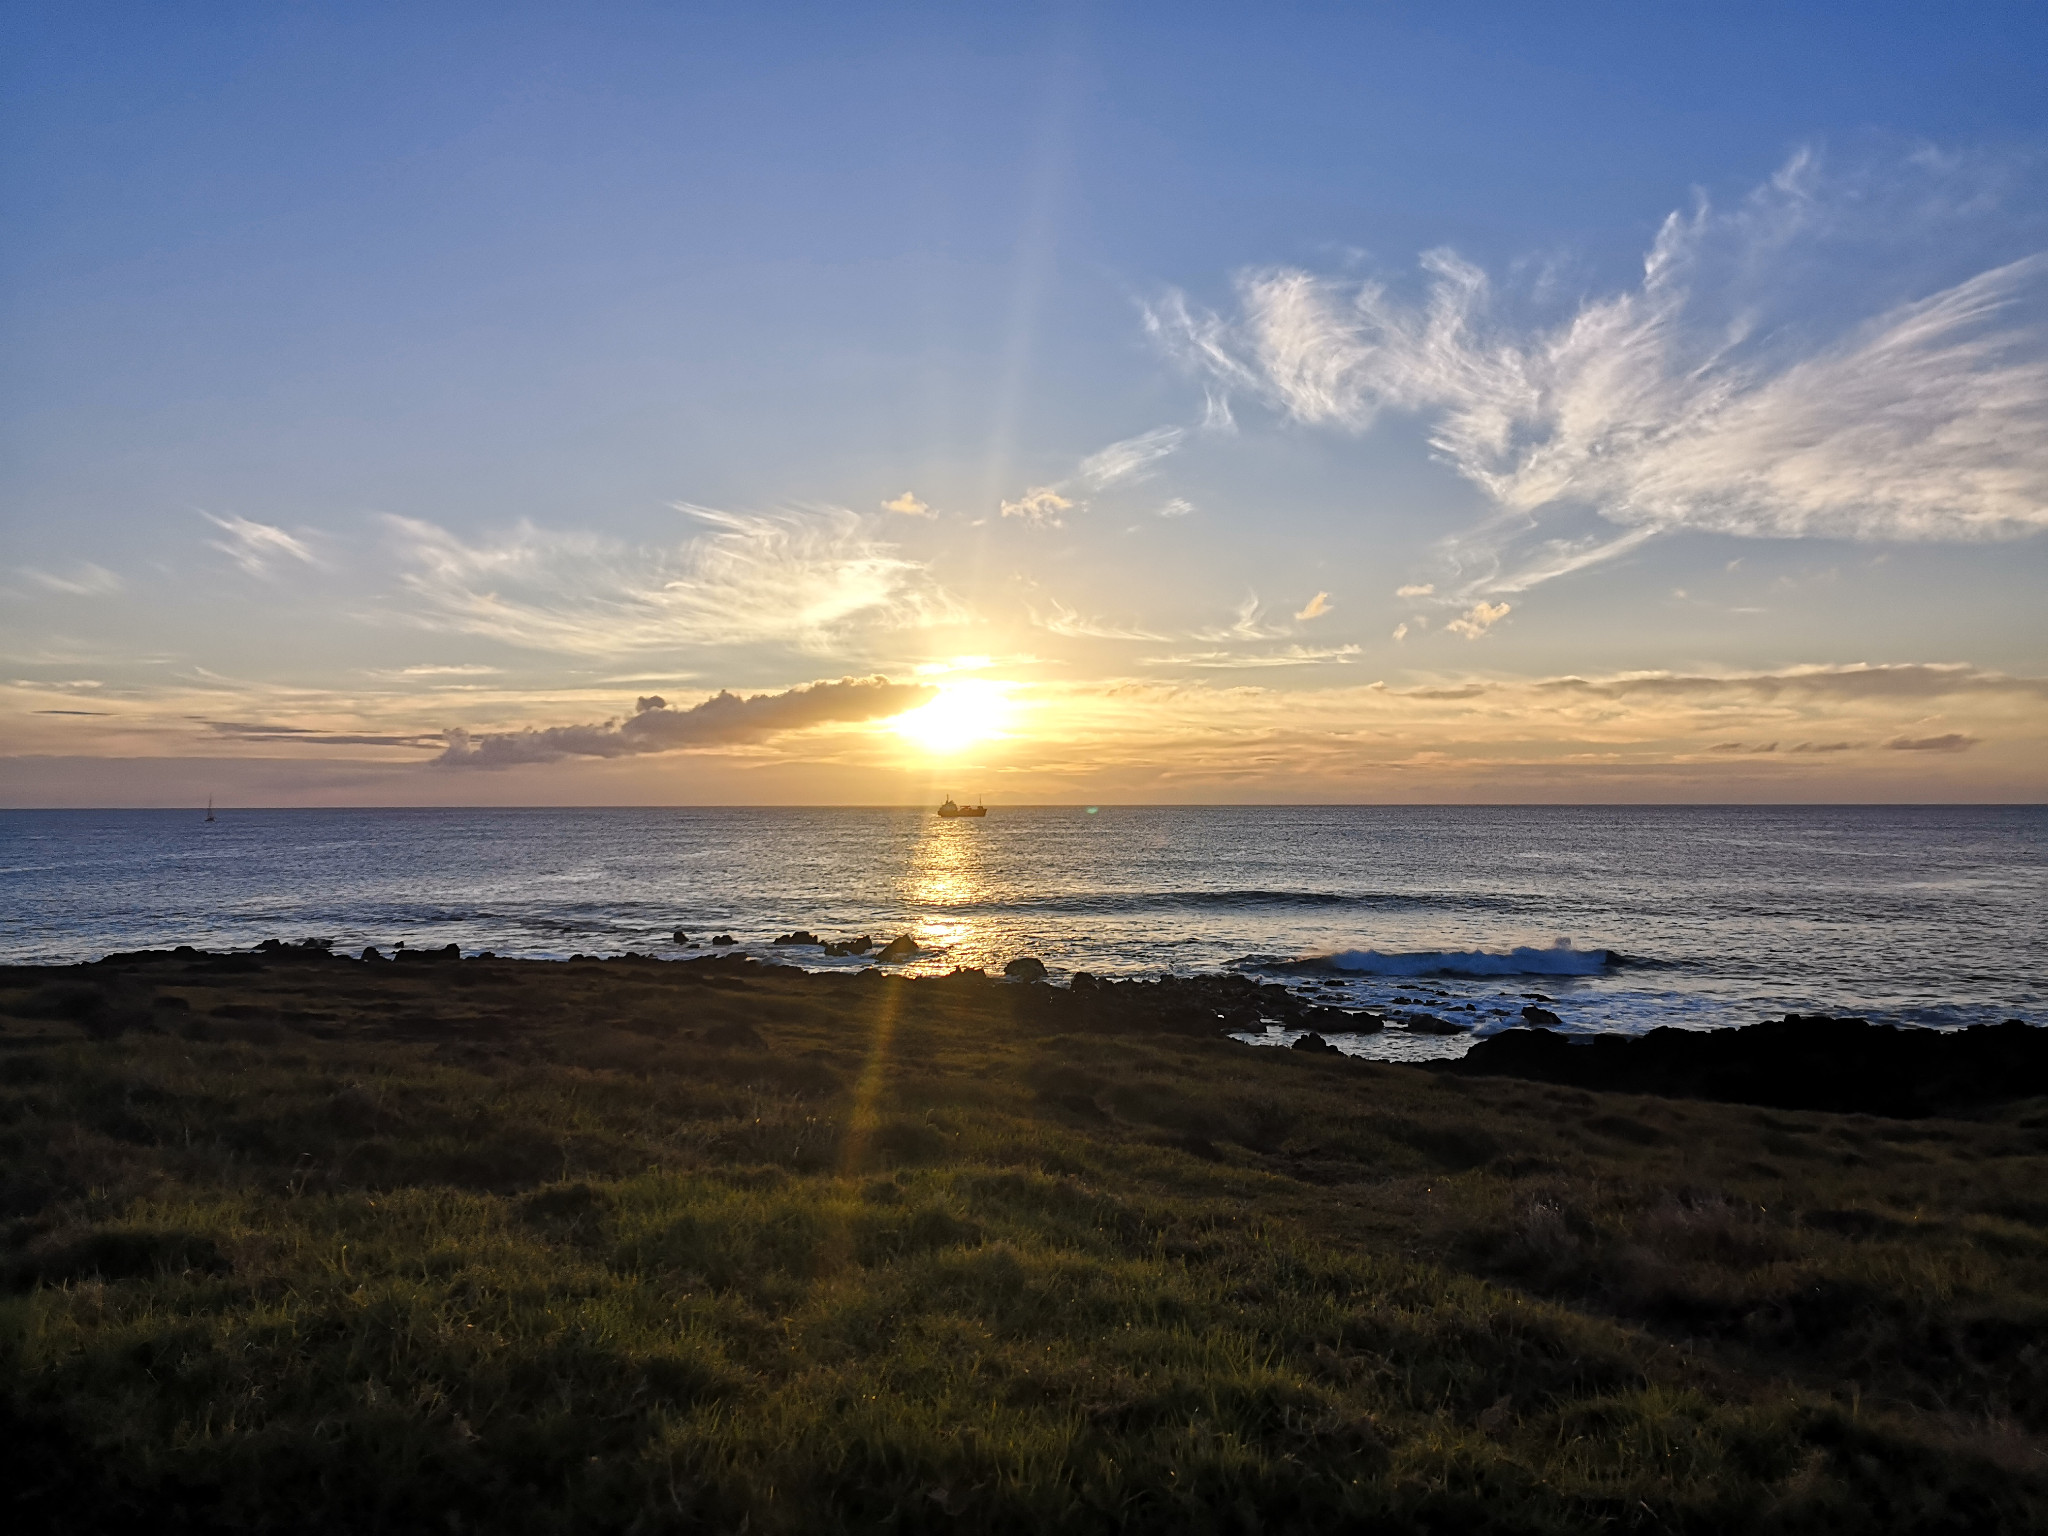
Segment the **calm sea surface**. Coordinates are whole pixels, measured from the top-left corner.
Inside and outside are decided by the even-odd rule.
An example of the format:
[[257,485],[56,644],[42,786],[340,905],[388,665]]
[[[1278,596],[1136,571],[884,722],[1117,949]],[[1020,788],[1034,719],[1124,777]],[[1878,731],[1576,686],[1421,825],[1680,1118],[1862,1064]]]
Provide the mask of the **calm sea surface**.
[[[0,960],[67,961],[180,942],[217,950],[315,936],[344,948],[445,945],[533,958],[632,951],[682,958],[676,928],[695,940],[730,932],[749,952],[810,965],[861,964],[768,945],[776,934],[805,927],[826,938],[911,933],[927,951],[906,970],[939,971],[1037,954],[1055,970],[1129,975],[1238,969],[1312,984],[1332,1002],[1430,1013],[1489,1031],[1536,998],[1576,1030],[1734,1025],[1798,1009],[1942,1026],[2017,1017],[2048,1023],[2048,808],[993,808],[985,821],[941,821],[926,811],[790,809],[227,811],[211,826],[187,812],[0,812]],[[1392,1033],[1339,1042],[1373,1056],[1413,1056],[1461,1050],[1464,1042]]]

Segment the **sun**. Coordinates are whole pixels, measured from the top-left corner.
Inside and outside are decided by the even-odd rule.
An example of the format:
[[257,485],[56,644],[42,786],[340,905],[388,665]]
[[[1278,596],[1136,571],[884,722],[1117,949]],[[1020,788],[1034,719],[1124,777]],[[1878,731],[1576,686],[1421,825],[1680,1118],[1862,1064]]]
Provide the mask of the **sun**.
[[889,725],[899,735],[935,756],[952,755],[977,744],[1003,736],[1011,713],[1004,684],[976,679],[941,684],[938,696],[925,705],[894,718]]

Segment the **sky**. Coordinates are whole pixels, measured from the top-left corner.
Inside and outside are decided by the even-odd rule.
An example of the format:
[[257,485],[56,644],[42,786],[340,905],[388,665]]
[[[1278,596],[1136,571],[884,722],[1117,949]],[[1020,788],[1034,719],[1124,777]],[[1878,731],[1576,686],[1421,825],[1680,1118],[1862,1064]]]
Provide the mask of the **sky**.
[[946,794],[1016,803],[2042,801],[2048,790],[2048,114],[2048,10],[2038,5],[943,5],[66,4],[0,8],[0,805],[920,804]]

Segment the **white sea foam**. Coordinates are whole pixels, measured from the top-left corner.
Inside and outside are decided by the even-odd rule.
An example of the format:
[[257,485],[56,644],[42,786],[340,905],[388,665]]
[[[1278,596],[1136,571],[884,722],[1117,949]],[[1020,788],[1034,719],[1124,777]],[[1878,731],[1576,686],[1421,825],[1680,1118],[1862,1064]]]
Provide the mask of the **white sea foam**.
[[1550,948],[1520,947],[1501,953],[1481,951],[1433,951],[1385,953],[1372,950],[1350,950],[1327,956],[1325,963],[1336,970],[1380,976],[1415,977],[1438,975],[1465,976],[1502,976],[1523,975],[1568,976],[1601,974],[1612,962],[1611,952],[1604,949],[1580,950],[1562,942]]

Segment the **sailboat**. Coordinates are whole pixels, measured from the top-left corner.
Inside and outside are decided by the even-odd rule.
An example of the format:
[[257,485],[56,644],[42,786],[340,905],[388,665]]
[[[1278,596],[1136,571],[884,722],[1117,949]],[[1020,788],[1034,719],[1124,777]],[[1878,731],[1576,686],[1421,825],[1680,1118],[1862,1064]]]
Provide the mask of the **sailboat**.
[[986,817],[985,804],[978,803],[971,806],[959,806],[949,795],[936,813],[942,818],[976,817]]
[[213,798],[210,794],[206,814],[203,820],[207,823],[213,823],[217,820],[214,810]]

